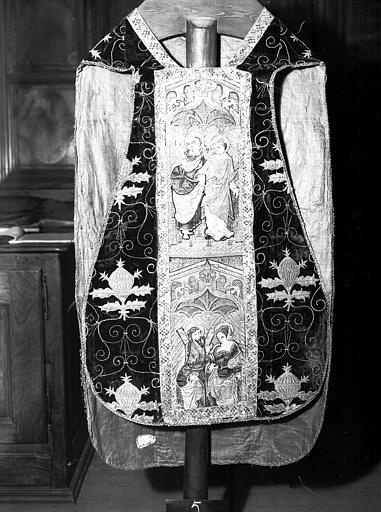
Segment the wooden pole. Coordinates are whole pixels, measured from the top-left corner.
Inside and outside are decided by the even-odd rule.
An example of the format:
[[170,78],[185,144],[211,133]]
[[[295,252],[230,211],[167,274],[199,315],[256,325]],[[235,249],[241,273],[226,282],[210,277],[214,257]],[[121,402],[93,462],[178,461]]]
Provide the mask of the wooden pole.
[[[183,493],[184,499],[190,499],[195,500],[204,499],[208,499],[208,470],[210,462],[210,427],[188,427],[185,434],[185,451]],[[186,45],[186,57],[187,67],[215,67],[217,64],[217,23],[215,19],[203,17],[201,18],[192,18],[187,20]]]
[[210,429],[207,427],[188,427],[185,434],[185,455],[183,485],[183,498],[195,500],[208,499],[208,472],[210,460]]
[[186,63],[187,67],[213,67],[217,66],[217,22],[214,18],[206,17],[193,17],[186,20]]

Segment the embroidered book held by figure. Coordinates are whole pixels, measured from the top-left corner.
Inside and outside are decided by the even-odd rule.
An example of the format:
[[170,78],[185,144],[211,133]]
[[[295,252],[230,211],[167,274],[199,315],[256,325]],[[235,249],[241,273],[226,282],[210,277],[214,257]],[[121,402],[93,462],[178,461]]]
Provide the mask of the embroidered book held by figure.
[[[92,441],[112,464],[133,468],[133,463],[126,462],[138,448],[120,447],[118,438],[149,434],[157,443],[134,467],[181,463],[182,454],[174,455],[169,438],[181,439],[181,428],[168,430],[168,426],[231,424],[212,431],[212,462],[238,462],[238,452],[248,452],[240,461],[275,465],[293,461],[307,453],[318,435],[324,413],[330,357],[332,293],[332,217],[328,126],[325,96],[325,67],[308,48],[264,8],[244,40],[223,39],[221,68],[184,68],[178,47],[176,59],[154,36],[136,9],[94,47],[77,71],[76,134],[77,158],[75,219],[77,266],[77,305],[81,332],[83,381]],[[231,436],[232,448],[222,447],[223,436]],[[262,440],[262,447],[253,452],[253,439]],[[282,435],[289,438],[282,448]]]

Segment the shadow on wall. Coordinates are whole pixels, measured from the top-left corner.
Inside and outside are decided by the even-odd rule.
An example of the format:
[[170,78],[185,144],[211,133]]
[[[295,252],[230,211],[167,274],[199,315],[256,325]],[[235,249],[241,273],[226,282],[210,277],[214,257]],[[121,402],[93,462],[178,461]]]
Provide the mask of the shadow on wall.
[[316,446],[309,458],[292,469],[305,475],[304,483],[316,486],[328,486],[351,482],[370,472],[381,460],[381,445],[378,433],[381,427],[381,420],[377,410],[379,388],[380,354],[377,332],[377,303],[371,296],[376,290],[375,280],[377,269],[377,256],[374,249],[375,232],[371,220],[377,218],[378,190],[374,180],[380,169],[378,153],[379,144],[377,137],[381,108],[379,78],[381,74],[380,42],[381,3],[375,2],[338,1],[325,4],[335,4],[330,18],[321,16],[313,19],[314,40],[312,44],[319,56],[326,62],[328,75],[327,96],[330,116],[335,218],[335,308],[333,358],[330,389],[324,428]]

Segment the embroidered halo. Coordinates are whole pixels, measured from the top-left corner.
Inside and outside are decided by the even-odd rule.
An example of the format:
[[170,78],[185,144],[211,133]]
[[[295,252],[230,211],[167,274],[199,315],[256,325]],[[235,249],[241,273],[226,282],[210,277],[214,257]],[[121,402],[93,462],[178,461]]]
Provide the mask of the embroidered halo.
[[231,144],[229,139],[224,135],[215,135],[210,141],[208,145],[208,149],[212,154],[214,149],[215,145],[223,144],[226,152],[229,150]]
[[221,332],[225,333],[226,330],[226,335],[227,338],[232,336],[234,332],[234,329],[232,325],[228,323],[222,323],[215,327],[214,331],[215,333],[215,337],[217,337],[217,333],[220,332]]
[[206,335],[205,334],[205,328],[203,324],[192,321],[193,322],[185,323],[183,326],[183,328],[188,337],[189,330],[200,330],[202,336]]

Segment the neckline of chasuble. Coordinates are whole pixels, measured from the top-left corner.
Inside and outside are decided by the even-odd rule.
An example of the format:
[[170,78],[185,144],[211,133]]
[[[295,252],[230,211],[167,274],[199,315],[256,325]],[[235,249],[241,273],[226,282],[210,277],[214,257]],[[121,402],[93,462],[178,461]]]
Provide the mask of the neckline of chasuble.
[[[173,59],[152,31],[137,8],[136,8],[126,18],[130,24],[134,31],[157,61],[165,67],[169,67],[182,68],[183,66]],[[274,16],[265,8],[263,8],[246,35],[243,39],[239,48],[230,59],[227,65],[229,67],[236,67],[242,63],[246,58],[252,52],[272,21],[274,20]]]

